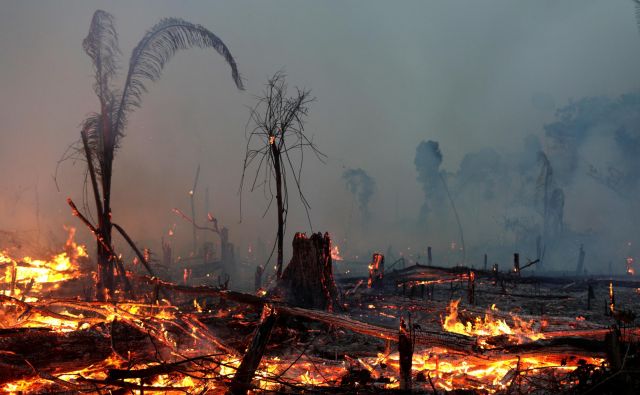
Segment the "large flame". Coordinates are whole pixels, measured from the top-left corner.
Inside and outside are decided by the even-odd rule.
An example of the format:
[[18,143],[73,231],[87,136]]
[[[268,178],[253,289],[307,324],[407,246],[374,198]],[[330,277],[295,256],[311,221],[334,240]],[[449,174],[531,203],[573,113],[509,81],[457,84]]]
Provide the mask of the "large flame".
[[486,345],[485,337],[500,336],[506,335],[511,342],[520,344],[526,341],[533,341],[543,339],[544,335],[534,329],[534,322],[523,320],[515,315],[510,315],[513,320],[513,324],[511,327],[504,319],[498,319],[493,316],[492,311],[496,310],[494,304],[490,310],[485,313],[484,317],[475,317],[472,321],[461,322],[458,312],[458,307],[460,300],[455,300],[450,303],[448,307],[448,313],[442,325],[444,330],[451,332],[465,335],[478,337],[481,345]]
[[20,297],[27,301],[37,300],[36,296],[46,285],[54,289],[58,287],[61,282],[80,277],[78,259],[82,257],[88,257],[85,247],[74,242],[75,228],[68,228],[69,234],[63,251],[47,259],[39,259],[26,256],[19,258],[14,258],[5,250],[0,250],[0,268],[4,268],[4,279],[0,281],[0,295]]

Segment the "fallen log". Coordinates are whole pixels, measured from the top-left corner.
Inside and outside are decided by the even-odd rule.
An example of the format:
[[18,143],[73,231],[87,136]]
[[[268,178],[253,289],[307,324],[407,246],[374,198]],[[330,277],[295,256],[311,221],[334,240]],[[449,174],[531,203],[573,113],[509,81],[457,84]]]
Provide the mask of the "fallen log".
[[246,394],[251,387],[251,382],[260,363],[264,354],[269,339],[277,319],[276,313],[268,306],[264,306],[263,314],[261,323],[256,329],[252,341],[247,350],[237,370],[230,387],[230,393],[234,395],[241,395]]
[[[344,315],[333,313],[287,306],[276,305],[276,310],[282,314],[301,317],[321,322],[375,338],[397,342],[398,340],[398,329],[359,321]],[[477,347],[476,340],[471,337],[448,332],[425,330],[420,330],[415,332],[415,344],[425,346],[438,346],[445,347],[452,350],[463,352],[473,352]]]
[[151,343],[147,334],[133,327],[118,323],[97,325],[89,329],[69,332],[58,332],[40,328],[25,328],[0,331],[0,384],[20,379],[25,379],[38,376],[42,373],[52,374],[67,371],[79,370],[91,365],[100,363],[116,352],[120,355],[128,355],[133,359],[141,361],[155,361],[156,347],[162,352],[161,345]]
[[497,353],[502,354],[510,354],[522,356],[537,356],[551,354],[558,354],[567,355],[578,354],[584,356],[604,357],[605,341],[575,337],[559,337],[550,339],[541,339],[536,341],[520,344],[503,346],[489,351],[485,354],[490,355]]
[[[193,287],[171,285],[171,289],[180,292],[214,295],[240,302],[258,305],[272,303],[279,314],[300,317],[324,323],[376,338],[396,342],[398,338],[397,328],[372,324],[357,320],[345,315],[318,310],[290,306],[280,302],[238,292],[217,290],[207,286]],[[470,353],[486,353],[491,351],[479,349],[476,338],[449,332],[422,329],[415,332],[415,345],[431,347],[436,346],[459,352]],[[586,352],[592,354],[597,354],[601,352],[599,341],[592,339],[575,340],[578,336],[564,336],[557,334],[551,339],[544,339],[519,345],[514,345],[504,348],[505,352],[514,353],[529,353],[539,355],[535,350],[543,350],[547,347],[569,349],[575,352]],[[601,336],[602,332],[589,330],[584,333]]]

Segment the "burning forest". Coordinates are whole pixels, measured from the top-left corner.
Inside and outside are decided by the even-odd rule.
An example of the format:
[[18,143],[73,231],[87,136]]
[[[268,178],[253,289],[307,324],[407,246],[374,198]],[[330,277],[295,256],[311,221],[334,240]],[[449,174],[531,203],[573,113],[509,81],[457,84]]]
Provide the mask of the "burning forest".
[[[33,5],[11,2],[0,16],[0,23],[26,42],[12,45],[0,34],[0,44],[9,54],[29,52],[24,65],[3,59],[9,77],[0,77],[13,95],[0,110],[0,128],[7,130],[0,162],[7,175],[0,201],[0,392],[10,394],[633,394],[640,392],[640,281],[636,276],[640,138],[640,87],[628,80],[638,67],[605,73],[588,67],[574,74],[560,67],[562,84],[548,71],[531,70],[528,54],[509,57],[475,44],[484,40],[510,45],[523,33],[537,57],[550,32],[568,35],[565,24],[589,37],[593,14],[602,15],[599,5],[554,5],[554,10],[524,5],[550,27],[532,34],[519,11],[488,4],[469,25],[454,29],[449,20],[461,21],[457,3],[412,5],[411,12],[376,3],[353,14],[324,3],[254,4],[256,15],[231,2],[215,11],[207,4],[156,4],[158,10],[121,4],[108,11],[91,2],[62,11],[61,4]],[[33,102],[33,109],[46,108],[20,76],[43,82],[42,64],[68,54],[69,73],[50,83],[59,87],[60,99],[45,103],[53,109],[26,116],[18,107]],[[637,35],[639,6],[622,2],[602,24],[614,26],[601,41]],[[69,137],[17,137],[21,118],[33,130],[70,129]],[[592,40],[583,48],[630,52],[624,63],[640,66],[640,52]],[[464,60],[447,44],[422,41],[436,32],[454,43],[466,36]],[[580,90],[565,80],[582,74],[603,84]],[[521,145],[497,130],[524,125]],[[512,37],[494,23],[513,19],[522,25]],[[32,15],[48,33],[35,40],[26,15]],[[509,76],[528,72],[539,80],[535,88]],[[379,27],[364,22],[359,13],[386,16]],[[44,182],[38,176],[51,156],[52,179]],[[481,144],[461,129],[477,126]],[[566,42],[555,42],[548,50],[566,51]],[[428,24],[415,17],[435,11]],[[51,23],[73,17],[83,23]],[[526,90],[526,111],[517,103]],[[424,46],[415,57],[403,51]],[[423,128],[414,135],[397,128]],[[274,24],[277,15],[289,23]],[[148,31],[137,29],[149,20]]]

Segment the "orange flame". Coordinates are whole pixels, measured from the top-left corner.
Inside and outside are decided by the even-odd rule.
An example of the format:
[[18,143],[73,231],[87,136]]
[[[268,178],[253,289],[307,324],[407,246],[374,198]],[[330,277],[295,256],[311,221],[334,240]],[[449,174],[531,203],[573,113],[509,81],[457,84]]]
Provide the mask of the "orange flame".
[[495,310],[495,305],[485,314],[483,318],[476,317],[471,321],[462,322],[459,318],[458,313],[458,307],[460,300],[452,301],[447,308],[449,312],[445,318],[442,326],[446,331],[470,336],[475,336],[480,338],[480,344],[486,346],[486,337],[505,335],[508,336],[509,341],[518,344],[528,341],[533,341],[545,338],[543,334],[535,331],[533,328],[533,322],[527,322],[514,315],[511,316],[514,322],[514,326],[510,326],[504,319],[496,319],[490,311]]
[[339,246],[334,244],[331,248],[331,257],[333,261],[342,261],[343,259],[343,258],[340,253]]
[[[6,251],[0,251],[0,268],[5,268],[4,282],[0,279],[0,294],[15,297],[23,296],[27,292],[31,295],[36,294],[48,285],[55,289],[64,281],[80,277],[78,259],[88,257],[85,247],[74,242],[75,228],[69,228],[69,236],[65,245],[65,251],[46,259],[37,259],[27,256],[20,258],[14,258]],[[30,296],[26,301],[32,301],[37,300],[34,296]]]

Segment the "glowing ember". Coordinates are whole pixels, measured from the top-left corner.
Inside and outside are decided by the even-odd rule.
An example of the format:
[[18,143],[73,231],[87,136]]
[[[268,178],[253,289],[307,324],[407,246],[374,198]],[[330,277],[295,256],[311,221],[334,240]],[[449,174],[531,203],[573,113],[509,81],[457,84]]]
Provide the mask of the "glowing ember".
[[[464,389],[484,390],[491,393],[506,389],[517,376],[545,369],[553,370],[557,373],[569,373],[582,363],[577,359],[561,355],[550,355],[538,357],[526,357],[506,356],[492,360],[468,356],[453,355],[449,350],[438,348],[431,348],[414,353],[412,364],[413,374],[421,373],[431,379],[436,388],[448,391]],[[377,359],[369,361],[370,366],[378,366],[382,363],[390,366],[396,371],[399,367],[399,355],[395,353],[386,357],[380,353]],[[581,358],[583,362],[598,366],[602,364],[604,360],[597,358]],[[398,388],[392,377],[392,383],[387,385],[387,388]],[[425,389],[431,389],[428,383]]]
[[[4,282],[0,284],[1,329],[42,328],[65,334],[72,332],[94,333],[98,337],[110,338],[112,345],[99,361],[79,370],[60,368],[54,376],[49,373],[4,383],[0,387],[0,393],[46,393],[55,384],[81,392],[105,392],[126,387],[133,393],[223,393],[240,365],[242,356],[226,345],[201,319],[234,319],[238,328],[251,320],[251,311],[235,309],[229,305],[219,308],[210,305],[207,298],[190,298],[174,305],[163,299],[148,304],[141,301],[85,302],[75,299],[56,299],[42,300],[23,298],[27,290],[37,296],[38,286],[49,283],[56,285],[79,276],[78,257],[86,257],[86,251],[70,238],[64,252],[47,261],[28,258],[16,259],[0,253],[0,268],[5,269]],[[495,317],[495,304],[481,317],[462,318],[458,309],[460,301],[452,301],[442,324],[444,330],[477,338],[479,345],[485,349],[482,354],[462,353],[438,347],[416,349],[413,354],[412,369],[415,391],[445,390],[473,390],[482,393],[495,393],[510,388],[513,383],[529,375],[549,375],[559,385],[571,385],[569,374],[584,364],[602,366],[604,359],[552,353],[516,356],[491,349],[489,338],[499,336],[517,344],[544,338],[531,321],[525,321],[514,315],[508,321]],[[288,386],[303,389],[314,387],[338,387],[353,369],[368,372],[373,380],[368,384],[379,390],[399,388],[399,357],[397,353],[380,354],[376,357],[351,357],[344,355],[344,360],[325,360],[304,351],[300,354],[265,355],[256,371],[252,385],[255,393],[280,391]],[[121,342],[113,342],[115,324],[132,327],[152,340],[156,359],[135,355],[138,350],[116,351]],[[381,310],[390,307],[366,302],[361,305],[388,318]],[[115,369],[137,378],[124,378],[115,381],[110,376]],[[383,267],[381,255],[378,261],[372,262],[372,267],[381,271]],[[519,389],[526,393],[529,380],[522,380]],[[186,269],[182,272],[185,283],[190,279],[191,273]],[[575,320],[584,321],[585,317],[579,316]],[[612,303],[614,289],[610,286]],[[436,279],[447,282],[453,279]]]
[[331,248],[331,257],[333,261],[342,261],[343,259],[344,258],[340,255],[340,251],[338,245],[333,245]]

